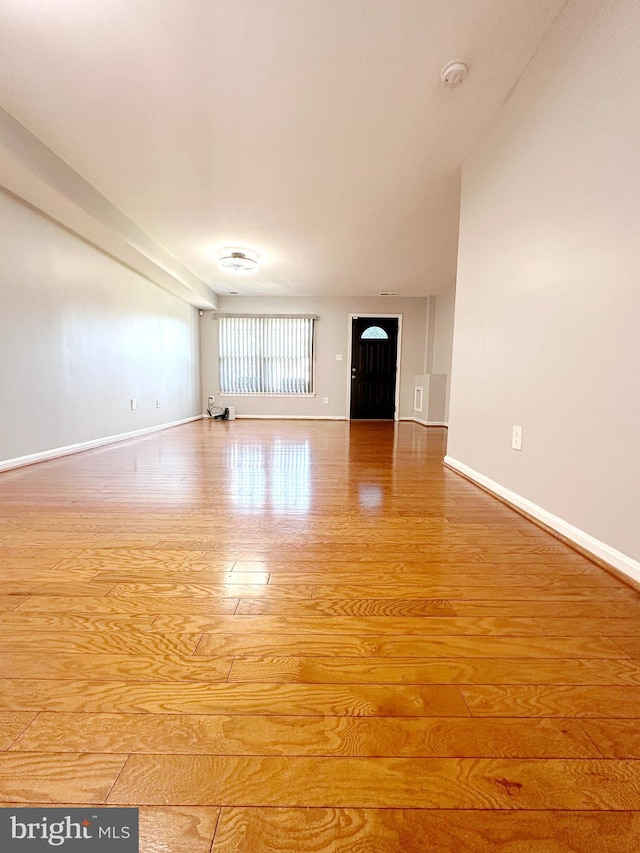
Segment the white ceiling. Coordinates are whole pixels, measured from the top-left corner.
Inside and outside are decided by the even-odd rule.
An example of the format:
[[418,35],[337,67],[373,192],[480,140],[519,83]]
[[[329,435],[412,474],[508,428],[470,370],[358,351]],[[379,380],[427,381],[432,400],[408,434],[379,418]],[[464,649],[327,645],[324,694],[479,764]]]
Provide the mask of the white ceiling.
[[[328,295],[375,295],[385,289],[412,296],[438,293],[455,279],[460,163],[509,94],[565,0],[93,0],[0,0],[0,93],[3,109],[56,155],[69,187],[81,175],[86,192],[66,192],[64,179],[54,180],[33,151],[25,162],[26,144],[5,141],[0,182],[114,254],[115,235],[166,272],[171,255],[194,304],[209,304],[192,284],[195,277],[218,293]],[[218,271],[215,250],[226,245],[249,246],[261,255],[260,271],[244,278]],[[443,87],[438,76],[445,61],[461,57],[471,68],[465,84],[453,90]],[[47,185],[48,206],[25,188],[34,175]]]

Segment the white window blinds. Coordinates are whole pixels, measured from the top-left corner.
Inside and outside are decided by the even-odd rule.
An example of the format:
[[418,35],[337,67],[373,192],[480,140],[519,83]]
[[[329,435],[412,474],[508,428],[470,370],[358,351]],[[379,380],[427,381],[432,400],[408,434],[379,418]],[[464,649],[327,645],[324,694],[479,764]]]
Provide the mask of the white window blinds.
[[314,317],[239,316],[219,316],[219,360],[221,393],[258,394],[313,394],[313,355]]

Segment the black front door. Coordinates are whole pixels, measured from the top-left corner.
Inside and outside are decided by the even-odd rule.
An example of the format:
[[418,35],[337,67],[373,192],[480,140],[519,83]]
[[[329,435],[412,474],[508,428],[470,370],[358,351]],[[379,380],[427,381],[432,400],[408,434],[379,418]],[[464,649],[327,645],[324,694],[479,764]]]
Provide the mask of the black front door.
[[398,319],[381,317],[357,317],[352,319],[351,399],[350,412],[351,419],[394,419],[395,411],[396,369],[398,334]]

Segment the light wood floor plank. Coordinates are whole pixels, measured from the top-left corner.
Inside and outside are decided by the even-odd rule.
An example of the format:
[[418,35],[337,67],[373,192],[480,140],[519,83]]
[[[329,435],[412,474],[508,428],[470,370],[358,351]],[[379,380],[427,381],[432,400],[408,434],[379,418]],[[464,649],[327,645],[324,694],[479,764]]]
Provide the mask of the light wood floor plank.
[[612,760],[574,759],[523,759],[339,758],[131,755],[108,798],[109,803],[125,805],[133,803],[191,805],[211,804],[232,805],[319,807],[330,803],[337,807],[504,809],[634,809],[640,800],[640,762]]
[[33,651],[9,651],[0,662],[0,678],[13,679],[32,679],[109,681],[152,682],[188,681],[201,683],[226,681],[233,661],[232,657],[196,657],[176,653],[112,654],[108,652],[68,651],[58,651],[47,658],[34,656]]
[[[284,575],[299,576],[321,573],[326,578],[357,572],[370,572],[375,575],[383,574],[387,577],[411,575],[427,575],[436,580],[456,580],[460,575],[480,579],[489,577],[526,575],[532,573],[544,576],[563,575],[601,577],[603,571],[585,558],[582,563],[562,561],[546,566],[536,562],[515,564],[511,562],[490,564],[474,562],[469,563],[459,560],[444,562],[432,561],[428,555],[402,561],[377,559],[374,553],[367,556],[358,552],[350,559],[338,559],[329,554],[318,560],[308,560],[303,550],[297,557],[288,561],[276,558],[259,561],[236,560],[232,572],[268,571],[275,577]],[[449,535],[446,528],[439,534],[448,541]],[[407,526],[407,536],[412,536],[412,526],[410,522]],[[373,524],[373,536],[378,534]],[[525,549],[527,542],[521,541]]]
[[424,853],[433,849],[440,853],[560,853],[628,853],[636,847],[640,832],[640,812],[476,811],[319,808],[315,809],[257,808],[222,808],[212,853],[356,853]]
[[312,585],[308,583],[294,583],[272,587],[263,581],[252,583],[240,580],[236,581],[231,573],[228,578],[216,583],[169,583],[165,584],[151,583],[115,583],[109,593],[110,597],[123,598],[136,598],[169,596],[173,599],[180,598],[192,599],[196,598],[237,597],[264,597],[272,599],[302,599],[311,597]]
[[640,729],[636,719],[581,719],[580,724],[581,728],[585,731],[604,757],[609,758],[621,758],[640,759]]
[[596,618],[563,617],[558,618],[540,618],[535,620],[547,636],[601,636],[615,638],[626,638],[620,642],[616,640],[617,644],[627,653],[635,657],[634,651],[636,641],[640,639],[640,622],[632,618]]
[[500,616],[507,617],[528,616],[545,618],[602,618],[615,617],[629,619],[640,619],[640,596],[625,602],[601,601],[595,593],[591,600],[573,601],[569,604],[554,600],[549,601],[543,595],[540,600],[531,602],[521,601],[452,601],[451,605],[458,616]]
[[407,598],[396,598],[390,597],[380,599],[372,598],[286,601],[265,599],[241,599],[235,612],[239,615],[287,616],[292,615],[313,617],[336,616],[367,616],[418,617],[455,615],[455,611],[449,602],[441,599]]
[[[19,610],[0,613],[0,633],[5,632],[18,634],[25,631],[30,632],[52,632],[85,630],[92,632],[99,632],[104,631],[111,632],[127,629],[143,632],[150,628],[156,617],[152,614],[145,616],[137,616],[129,614],[99,615],[72,613],[26,612]],[[161,633],[177,633],[169,630]],[[193,633],[193,629],[185,632]]]
[[[120,569],[130,572],[136,569],[147,571],[153,568],[163,571],[165,568],[169,570],[192,569],[198,568],[215,570],[225,573],[231,572],[235,561],[216,558],[203,549],[199,551],[175,549],[153,549],[142,546],[138,548],[114,547],[107,548],[103,547],[95,548],[74,547],[70,544],[65,548],[58,546],[57,551],[60,558],[54,565],[59,572],[68,569],[87,569],[97,573],[103,571]],[[75,553],[72,558],[65,557],[73,547]]]
[[213,839],[219,820],[220,809],[215,807],[141,807],[139,827],[140,833],[140,853],[210,853]]
[[36,716],[34,712],[9,712],[0,712],[0,750],[7,750],[21,733]]
[[115,755],[10,753],[0,753],[0,802],[30,803],[34,802],[51,803],[61,802],[76,803],[90,802],[103,803],[126,762],[124,757]]
[[610,659],[627,658],[626,654],[609,638],[575,637],[552,638],[548,637],[445,636],[337,635],[311,633],[298,636],[252,635],[212,633],[204,635],[195,654],[237,655],[270,657],[292,655],[319,657],[335,655],[345,657],[408,657],[426,658],[435,657],[580,658],[599,658]]
[[[139,811],[139,853],[210,853],[213,839],[218,824],[220,811],[219,807],[184,807],[178,806],[166,807],[140,806]],[[55,802],[55,806],[65,808],[77,807],[78,803]],[[52,803],[29,803],[30,807],[50,807]],[[100,802],[82,804],[104,808]],[[10,807],[21,807],[23,803],[11,802]]]
[[200,633],[160,634],[125,629],[118,631],[87,632],[82,630],[54,631],[41,630],[37,632],[21,631],[0,632],[0,643],[4,641],[15,652],[38,654],[45,646],[49,656],[56,653],[102,653],[109,654],[156,655],[177,654],[188,655],[195,651],[201,637]]
[[615,641],[620,648],[628,655],[636,659],[640,659],[640,636],[635,636],[636,632],[634,630],[634,636],[616,636]]
[[59,713],[40,713],[12,745],[11,751],[44,752],[147,753],[241,755],[262,755],[422,757],[543,757],[600,758],[600,752],[575,720],[529,720],[525,726],[521,720],[452,718],[254,716],[185,714],[104,714]]
[[41,583],[68,582],[74,579],[81,587],[83,582],[88,582],[96,577],[96,572],[90,569],[71,568],[60,570],[56,568],[41,568],[34,559],[33,565],[22,565],[16,568],[10,565],[15,561],[4,561],[0,556],[0,563],[2,567],[2,574],[3,582],[10,584],[21,582],[34,584]]
[[[298,574],[293,572],[270,572],[269,584],[275,586],[287,585],[303,581],[314,585],[314,590],[338,589],[345,588],[347,598],[352,588],[358,589],[362,583],[374,589],[391,585],[402,591],[408,589],[407,595],[411,595],[411,590],[421,590],[421,594],[428,598],[463,599],[477,588],[484,592],[495,587],[498,592],[507,582],[511,589],[522,589],[527,592],[544,586],[545,590],[602,589],[619,593],[619,582],[610,575],[572,574],[555,575],[549,567],[537,572],[528,571],[519,572],[510,567],[510,571],[485,571],[482,575],[474,572],[454,574],[426,572],[410,572],[396,573],[391,579],[388,572],[352,571],[327,576],[323,571],[318,571]],[[232,579],[257,573],[234,573],[229,574]],[[106,578],[98,576],[97,580],[107,581],[113,579],[111,572]]]
[[32,579],[16,581],[8,579],[3,585],[3,589],[10,595],[72,596],[106,596],[113,588],[115,584],[103,584],[79,578],[68,581],[59,581],[47,582],[40,579]]
[[[297,609],[305,612],[289,615],[262,616],[236,614],[232,616],[174,616],[167,614],[158,615],[149,630],[152,634],[158,631],[165,633],[185,632],[295,635],[318,634],[406,634],[426,636],[452,636],[465,635],[486,636],[503,635],[508,636],[531,635],[541,637],[547,636],[536,620],[529,618],[474,618],[429,616],[428,618],[416,616],[342,616],[328,617],[308,616],[302,602]],[[599,636],[594,632],[590,636]]]
[[376,657],[369,657],[362,659],[330,657],[298,657],[268,658],[235,657],[228,678],[232,682],[369,684],[433,684],[568,685],[640,685],[640,664],[630,660],[571,659],[495,658],[448,658],[432,660],[409,658],[392,659]]
[[[164,568],[157,568],[152,570],[140,569],[133,570],[123,568],[101,571],[93,577],[96,583],[110,583],[112,587],[122,584],[143,584],[149,587],[147,591],[153,594],[173,594],[175,585],[183,584],[196,585],[209,584],[215,587],[232,583],[252,584],[268,584],[270,577],[270,572],[261,571],[249,572],[239,572],[205,567],[195,570],[192,566],[176,569]],[[294,575],[292,580],[299,583],[299,578]]]
[[24,595],[8,594],[0,594],[0,611],[13,611],[21,604],[28,600],[28,596]]
[[[19,571],[27,568],[30,570],[41,570],[45,571],[55,565],[56,560],[49,557],[44,557],[39,553],[37,549],[33,549],[18,547],[9,547],[0,545],[0,559],[4,570],[10,571],[15,570]],[[15,516],[11,525],[5,525],[9,534],[15,526]]]
[[[313,584],[313,598],[363,598],[368,596],[377,598],[405,596],[409,597],[440,598],[460,600],[493,600],[553,601],[574,602],[589,601],[596,593],[590,588],[574,588],[567,586],[557,586],[553,582],[548,589],[545,584],[527,587],[511,587],[498,583],[482,586],[442,585],[419,582],[410,583],[401,581],[369,583],[364,579],[357,583],[321,582]],[[597,588],[597,596],[600,601],[636,602],[637,593],[633,590],[623,586]],[[280,596],[293,586],[287,583],[273,586]],[[247,593],[238,592],[239,597],[248,597]]]
[[458,687],[453,685],[397,686],[392,690],[383,685],[224,684],[217,683],[105,681],[0,679],[0,711],[7,710],[111,712],[244,714],[249,715],[262,714],[352,716],[464,716],[469,714]]
[[221,614],[233,614],[237,608],[239,599],[226,597],[212,598],[199,597],[174,599],[170,596],[152,596],[114,597],[106,596],[88,597],[32,596],[28,598],[22,598],[20,604],[15,609],[21,613],[51,613],[107,614],[119,616],[129,613],[134,616],[165,613],[204,614],[208,615]]
[[463,694],[472,714],[478,716],[541,717],[607,717],[640,718],[640,687],[628,686],[623,687],[571,686],[528,686],[461,686]]

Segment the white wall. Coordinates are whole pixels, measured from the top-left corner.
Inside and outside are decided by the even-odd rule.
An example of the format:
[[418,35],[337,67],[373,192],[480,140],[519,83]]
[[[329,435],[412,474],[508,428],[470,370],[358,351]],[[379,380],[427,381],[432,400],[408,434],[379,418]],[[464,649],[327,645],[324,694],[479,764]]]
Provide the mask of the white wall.
[[[579,0],[569,3],[549,33],[500,116],[463,169],[463,177],[449,443],[450,456],[635,560],[640,559],[640,230],[640,49],[640,4],[635,0]],[[511,451],[511,427],[524,425],[523,452]]]
[[[200,394],[197,310],[97,250],[12,197],[0,192],[0,462],[57,448],[183,419],[200,413]],[[130,409],[130,397],[138,398],[136,412]],[[162,408],[156,409],[154,400],[159,399]]]
[[433,373],[446,375],[445,423],[449,421],[450,393],[454,323],[455,303],[455,283],[447,288],[437,295],[436,300],[434,339]]
[[[224,396],[220,402],[224,405],[234,405],[238,415],[268,415],[318,417],[347,417],[347,395],[350,367],[348,356],[349,313],[390,314],[402,314],[402,338],[399,417],[413,417],[414,376],[423,370],[427,298],[302,297],[298,298],[268,297],[220,297],[219,308],[221,312],[237,311],[245,313],[294,313],[317,314],[316,333],[316,378],[315,397],[272,397]],[[202,392],[204,405],[209,394],[214,394],[218,403],[219,388],[217,323],[212,312],[205,312],[201,325]],[[336,361],[336,354],[342,354],[343,361]],[[329,398],[329,405],[322,404],[325,396]]]

